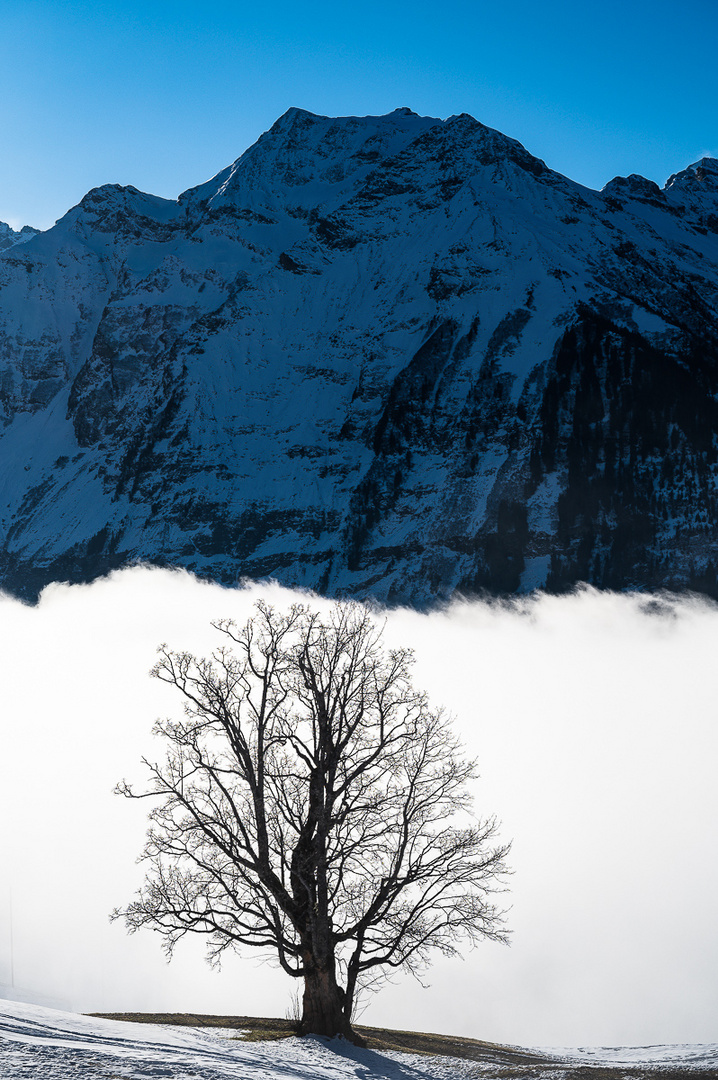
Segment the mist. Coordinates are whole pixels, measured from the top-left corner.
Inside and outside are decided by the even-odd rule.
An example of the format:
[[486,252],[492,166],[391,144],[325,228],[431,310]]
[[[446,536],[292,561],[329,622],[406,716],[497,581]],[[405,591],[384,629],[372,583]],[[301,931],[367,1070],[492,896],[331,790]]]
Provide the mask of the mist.
[[[513,934],[510,947],[487,943],[456,960],[437,960],[421,984],[401,976],[368,1002],[363,1022],[530,1045],[604,1045],[715,1041],[718,1037],[718,815],[716,689],[718,607],[702,600],[597,593],[587,589],[570,596],[525,598],[511,603],[461,602],[427,615],[404,610],[383,612],[386,642],[415,650],[415,683],[452,714],[456,729],[480,765],[476,810],[501,819],[500,839],[513,839],[506,921]],[[82,1011],[186,1011],[283,1016],[294,983],[252,952],[226,958],[219,973],[205,964],[201,942],[183,941],[168,966],[157,934],[145,930],[129,937],[122,924],[108,922],[111,909],[126,904],[143,879],[135,860],[142,846],[149,806],[112,796],[121,777],[142,782],[141,756],[160,757],[163,746],[150,734],[153,721],[182,707],[172,688],[147,677],[159,643],[206,654],[216,641],[209,621],[227,616],[243,622],[260,596],[281,607],[300,600],[323,608],[328,601],[268,585],[227,590],[179,572],[134,568],[87,586],[50,585],[35,608],[0,596],[0,670],[2,681],[0,784],[0,993]]]

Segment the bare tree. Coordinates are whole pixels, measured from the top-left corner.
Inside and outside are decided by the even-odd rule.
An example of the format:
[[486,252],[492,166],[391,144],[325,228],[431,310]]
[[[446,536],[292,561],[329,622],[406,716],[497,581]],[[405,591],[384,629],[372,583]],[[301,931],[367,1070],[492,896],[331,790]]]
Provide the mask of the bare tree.
[[228,947],[254,946],[274,950],[285,973],[304,980],[302,1032],[357,1039],[350,1022],[358,988],[400,968],[419,973],[433,950],[456,955],[458,940],[504,939],[501,914],[490,900],[505,869],[506,845],[494,844],[495,819],[480,821],[470,815],[469,782],[476,776],[474,763],[466,760],[443,712],[433,710],[410,682],[411,654],[405,650],[385,651],[372,617],[358,604],[336,604],[327,618],[298,605],[284,615],[261,602],[243,630],[226,621],[213,624],[226,641],[208,660],[162,648],[153,675],[179,689],[185,700],[184,718],[157,722],[156,730],[170,744],[164,763],[144,762],[152,775],[148,790],[136,794],[124,781],[117,790],[131,798],[158,797],[142,858],[150,865],[144,886],[126,909],[117,912],[132,930],[148,925],[164,935],[167,952],[188,932],[207,935],[209,959],[216,962]]

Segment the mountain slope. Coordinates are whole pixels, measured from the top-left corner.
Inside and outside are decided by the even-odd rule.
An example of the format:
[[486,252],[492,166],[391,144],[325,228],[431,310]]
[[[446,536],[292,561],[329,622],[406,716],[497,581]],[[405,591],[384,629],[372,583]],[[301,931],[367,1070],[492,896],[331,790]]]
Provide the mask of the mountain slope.
[[517,143],[464,114],[441,122],[402,109],[383,117],[326,119],[292,108],[227,170],[172,202],[113,185],[93,190],[54,227],[0,255],[1,580],[7,588],[32,597],[48,580],[88,578],[136,559],[180,565],[225,582],[268,576],[330,592],[425,604],[459,589],[508,592],[542,586],[560,590],[582,580],[609,587],[691,587],[715,592],[718,356],[718,162],[707,158],[671,178],[663,189],[637,176],[613,179],[599,194],[556,174]]

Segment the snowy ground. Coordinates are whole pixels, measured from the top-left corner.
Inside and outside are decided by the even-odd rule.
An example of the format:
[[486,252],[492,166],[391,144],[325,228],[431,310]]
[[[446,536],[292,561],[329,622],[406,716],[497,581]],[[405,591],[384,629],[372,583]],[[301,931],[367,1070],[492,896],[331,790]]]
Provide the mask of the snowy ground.
[[688,1069],[701,1070],[703,1076],[718,1077],[718,1044],[676,1044],[633,1047],[584,1047],[577,1049],[557,1049],[545,1050],[546,1054],[561,1058],[565,1062],[579,1062],[583,1064],[611,1066],[638,1066],[653,1069],[668,1069],[673,1070]]
[[[3,1080],[91,1078],[97,1080],[152,1080],[166,1076],[176,1080],[341,1080],[436,1080],[456,1078],[507,1076],[507,1066],[448,1058],[381,1052],[352,1047],[340,1040],[290,1039],[266,1043],[243,1043],[231,1038],[237,1031],[156,1026],[97,1019],[18,1002],[0,1001],[0,1076]],[[543,1078],[565,1075],[573,1064],[663,1067],[713,1071],[718,1065],[718,1045],[547,1051],[545,1066],[538,1071]],[[535,1065],[510,1071],[514,1078],[537,1076]]]

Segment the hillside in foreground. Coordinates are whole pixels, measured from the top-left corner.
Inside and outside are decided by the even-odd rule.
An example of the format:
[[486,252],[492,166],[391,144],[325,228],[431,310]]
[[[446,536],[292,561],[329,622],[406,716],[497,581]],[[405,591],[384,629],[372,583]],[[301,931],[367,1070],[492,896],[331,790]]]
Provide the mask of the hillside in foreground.
[[[127,1021],[66,1013],[12,1001],[0,1001],[0,1077],[42,1076],[43,1080],[73,1080],[88,1075],[133,1080],[162,1076],[181,1078],[199,1075],[205,1080],[374,1080],[460,1080],[477,1077],[493,1080],[671,1080],[689,1075],[713,1080],[718,1076],[718,1045],[540,1051],[503,1046],[466,1039],[363,1028],[378,1048],[359,1049],[340,1040],[289,1037],[266,1041],[244,1041],[239,1035],[266,1035],[266,1024],[281,1028],[284,1022],[242,1017],[170,1016],[171,1024],[141,1023],[139,1013]],[[403,1050],[381,1048],[399,1043]]]

